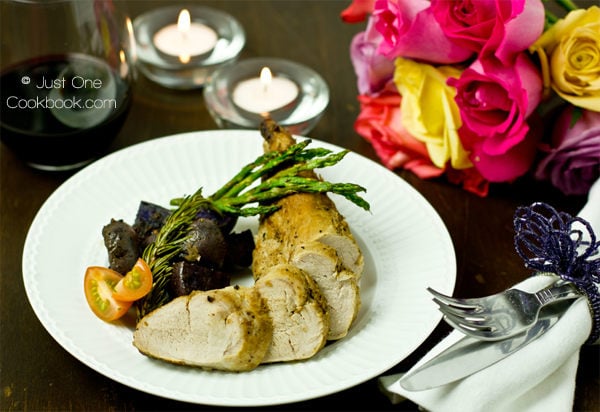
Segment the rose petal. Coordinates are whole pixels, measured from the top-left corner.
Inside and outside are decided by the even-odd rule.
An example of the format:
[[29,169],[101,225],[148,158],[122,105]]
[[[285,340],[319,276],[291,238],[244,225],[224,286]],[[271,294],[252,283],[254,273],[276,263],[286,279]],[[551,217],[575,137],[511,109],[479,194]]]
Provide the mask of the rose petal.
[[509,64],[520,52],[528,49],[539,37],[542,33],[544,28],[545,12],[543,3],[539,0],[530,0],[510,1],[498,0],[497,3],[500,11],[499,15],[505,15],[502,22],[498,24],[504,24],[504,33],[502,37],[494,35],[500,31],[495,31],[489,41],[484,48],[484,52],[487,50],[491,51],[499,60],[505,64]]
[[517,55],[528,48],[539,36],[543,32],[544,16],[544,7],[540,0],[481,0],[477,1],[467,0],[432,0],[431,7],[436,20],[445,34],[451,41],[459,46],[470,50],[480,55],[487,54],[493,55],[505,65],[512,64]]
[[434,166],[430,160],[425,145],[412,137],[404,127],[400,119],[400,113],[401,97],[396,93],[387,93],[377,96],[362,95],[358,97],[361,104],[361,111],[354,125],[356,132],[370,142],[385,166],[391,169],[402,168],[411,171],[421,178],[425,179],[441,175],[444,170]]
[[389,58],[403,57],[412,58],[429,62],[442,64],[462,62],[471,56],[472,52],[450,41],[435,20],[432,11],[429,7],[429,1],[423,0],[416,0],[396,2],[391,2],[384,0],[377,0],[373,14],[376,29],[382,34],[383,40],[378,51]]
[[358,33],[353,39],[350,46],[350,55],[354,70],[357,77],[357,87],[360,94],[371,94],[378,93],[393,76],[394,67],[394,63],[385,57],[377,53],[378,46],[382,38],[372,36],[368,29],[364,32]]
[[[576,106],[595,111],[600,111],[600,7],[592,6],[586,9],[579,9],[569,12],[564,18],[559,20],[549,29],[530,47],[531,51],[537,53],[551,62],[550,69],[552,87],[563,99]],[[580,53],[585,49],[585,56]]]
[[438,167],[443,169],[449,161],[453,168],[460,169],[472,167],[467,151],[463,147],[457,132],[461,124],[460,114],[454,98],[455,90],[445,83],[449,76],[458,76],[460,72],[457,68],[450,66],[443,66],[435,67],[431,65],[416,62],[408,59],[398,58],[396,62],[396,68],[394,80],[402,97],[402,123],[413,136],[426,144],[431,161]]
[[342,11],[340,15],[342,20],[347,23],[355,23],[364,21],[367,17],[373,10],[375,0],[353,0],[351,4],[347,8]]
[[528,134],[529,127],[526,120],[540,102],[542,85],[540,75],[525,53],[521,53],[512,66],[505,66],[491,56],[477,60],[456,79],[449,79],[449,84],[457,88],[456,101],[460,110],[463,126],[460,131],[460,137],[467,150],[471,150],[475,156],[486,157],[504,154],[522,142]]
[[511,181],[527,173],[535,157],[537,145],[542,136],[533,129],[526,139],[522,139],[519,143],[508,150],[504,154],[494,155],[489,155],[476,144],[473,149],[471,159],[476,169],[480,172],[483,177],[491,182],[504,182]]

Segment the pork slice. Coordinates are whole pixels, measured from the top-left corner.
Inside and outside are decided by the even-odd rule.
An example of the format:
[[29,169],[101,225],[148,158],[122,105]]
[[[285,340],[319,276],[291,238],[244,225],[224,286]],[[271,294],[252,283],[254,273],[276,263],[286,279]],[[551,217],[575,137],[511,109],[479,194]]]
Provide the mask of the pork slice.
[[289,254],[287,250],[284,250],[284,246],[280,240],[271,237],[261,222],[259,226],[258,233],[255,239],[255,248],[253,251],[252,264],[251,266],[254,279],[257,280],[261,277],[269,272],[271,268],[278,265],[287,263],[289,260]]
[[216,369],[230,371],[245,371],[253,369],[260,364],[270,345],[272,334],[272,325],[266,305],[259,293],[252,287],[229,286],[225,288],[208,291],[199,291],[177,298],[148,314],[138,322],[134,335],[134,346],[143,354],[170,362],[200,367],[206,369]]
[[317,284],[303,271],[291,265],[286,264],[275,266],[255,283],[255,286],[265,301],[273,324],[273,334],[270,346],[262,362],[267,363],[307,359],[316,354],[326,344],[329,328],[329,322],[327,310],[327,304],[321,295]]
[[336,251],[331,247],[320,242],[314,241],[297,246],[292,255],[290,263],[306,272],[318,285],[321,293],[327,302],[330,322],[328,340],[335,340],[346,336],[357,315],[360,305],[359,279],[357,275],[343,267],[339,262]]

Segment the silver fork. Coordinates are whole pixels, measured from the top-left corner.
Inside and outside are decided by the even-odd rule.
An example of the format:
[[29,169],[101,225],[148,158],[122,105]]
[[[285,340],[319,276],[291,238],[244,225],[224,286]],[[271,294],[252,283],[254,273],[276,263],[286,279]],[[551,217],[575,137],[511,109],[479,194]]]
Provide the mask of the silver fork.
[[537,320],[540,311],[545,305],[559,300],[574,299],[583,295],[572,283],[559,280],[550,286],[532,294],[516,289],[509,289],[494,295],[480,298],[459,299],[444,295],[432,289],[428,288],[448,324],[468,335],[481,340],[492,341],[501,340],[519,334],[534,325]]

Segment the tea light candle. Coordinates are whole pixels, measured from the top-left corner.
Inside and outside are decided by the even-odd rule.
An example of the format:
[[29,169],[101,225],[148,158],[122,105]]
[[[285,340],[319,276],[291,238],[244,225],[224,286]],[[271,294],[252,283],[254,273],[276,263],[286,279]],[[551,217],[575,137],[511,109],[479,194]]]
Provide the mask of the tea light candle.
[[269,117],[294,134],[304,135],[318,122],[329,102],[329,89],[323,78],[315,71],[301,64],[279,58],[259,57],[239,61],[234,64],[224,65],[213,73],[205,85],[203,94],[206,107],[218,126],[222,128],[249,129],[256,130],[265,117]]
[[189,7],[169,6],[153,9],[136,17],[132,23],[137,57],[136,67],[149,79],[167,88],[185,90],[202,88],[214,71],[236,60],[245,44],[245,33],[240,23],[230,15],[219,10],[191,4]]
[[191,17],[188,9],[182,9],[178,17],[177,24],[167,25],[156,32],[153,38],[153,42],[156,48],[166,54],[179,57],[179,60],[183,63],[189,62],[192,57],[201,55],[213,49],[217,43],[218,37],[216,32],[211,28],[203,24],[195,22],[191,22]]
[[260,73],[260,77],[251,78],[246,80],[240,81],[235,87],[232,94],[232,100],[237,106],[251,113],[264,114],[280,109],[290,104],[297,98],[299,92],[297,84],[290,79],[283,77],[273,77],[271,70],[267,67],[263,67]]

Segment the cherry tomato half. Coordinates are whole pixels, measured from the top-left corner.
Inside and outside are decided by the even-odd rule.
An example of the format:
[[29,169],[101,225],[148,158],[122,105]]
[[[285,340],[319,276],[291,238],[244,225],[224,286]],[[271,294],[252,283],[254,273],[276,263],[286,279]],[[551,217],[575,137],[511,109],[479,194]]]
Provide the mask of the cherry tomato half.
[[133,268],[115,285],[113,297],[119,300],[131,302],[140,299],[151,291],[153,283],[153,279],[151,271],[148,265],[143,259],[139,258]]
[[133,302],[127,302],[115,299],[114,294],[115,287],[124,277],[117,272],[107,268],[96,266],[92,266],[87,268],[84,279],[84,289],[87,302],[94,313],[101,319],[107,321],[112,321],[118,319],[128,311]]

